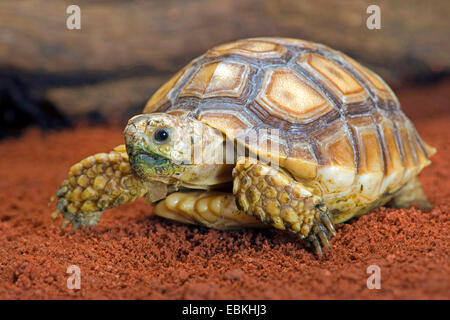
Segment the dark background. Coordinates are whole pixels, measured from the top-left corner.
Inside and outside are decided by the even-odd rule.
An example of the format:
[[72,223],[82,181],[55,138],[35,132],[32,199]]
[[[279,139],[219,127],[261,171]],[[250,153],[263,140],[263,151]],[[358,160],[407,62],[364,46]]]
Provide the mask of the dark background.
[[[122,125],[127,118],[141,110],[145,102],[157,88],[186,63],[215,45],[241,38],[261,36],[278,36],[298,38],[323,43],[347,53],[380,74],[394,89],[415,83],[432,84],[448,76],[450,68],[450,44],[448,40],[450,27],[450,1],[444,0],[421,1],[327,0],[302,1],[298,0],[151,0],[82,0],[74,1],[52,0],[0,0],[0,137],[21,133],[23,127],[36,124],[43,128],[64,127],[82,119],[92,122],[103,122]],[[381,7],[381,30],[369,30],[366,26],[367,8],[372,3]],[[81,30],[66,29],[67,8],[71,3],[81,7]]]

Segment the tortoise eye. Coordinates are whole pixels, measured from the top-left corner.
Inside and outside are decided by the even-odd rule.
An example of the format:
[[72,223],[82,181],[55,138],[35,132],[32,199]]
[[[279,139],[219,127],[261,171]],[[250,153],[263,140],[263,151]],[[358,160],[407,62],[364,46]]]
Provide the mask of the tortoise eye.
[[160,144],[167,142],[169,139],[169,130],[167,129],[159,129],[155,131],[153,136],[155,141]]

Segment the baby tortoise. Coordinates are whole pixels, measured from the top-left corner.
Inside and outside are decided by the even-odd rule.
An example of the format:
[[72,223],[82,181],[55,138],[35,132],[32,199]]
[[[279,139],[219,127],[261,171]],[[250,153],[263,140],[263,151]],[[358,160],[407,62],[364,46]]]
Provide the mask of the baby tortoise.
[[322,254],[322,247],[330,247],[328,240],[335,234],[334,225],[361,215],[390,201],[397,207],[415,206],[430,207],[416,175],[431,162],[429,158],[436,150],[423,142],[411,122],[402,111],[394,93],[380,77],[344,54],[317,43],[286,38],[252,38],[217,46],[191,62],[166,83],[150,98],[142,114],[130,119],[124,131],[125,143],[110,152],[93,155],[74,165],[56,194],[57,208],[52,217],[62,212],[66,224],[71,223],[74,228],[95,225],[104,210],[133,201],[145,195],[150,203],[156,203],[154,214],[173,220],[220,229],[269,225],[281,230],[290,231],[306,241],[318,254]]

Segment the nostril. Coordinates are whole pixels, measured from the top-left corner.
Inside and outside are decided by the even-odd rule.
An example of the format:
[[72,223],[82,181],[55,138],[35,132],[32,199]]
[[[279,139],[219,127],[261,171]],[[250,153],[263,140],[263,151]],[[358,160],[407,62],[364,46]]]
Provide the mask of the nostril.
[[142,122],[147,122],[145,121],[147,117],[144,115],[137,115],[133,117],[129,120],[128,124],[129,123],[130,124],[135,124],[135,125]]
[[137,115],[130,119],[125,130],[126,132],[133,133],[140,131],[144,132],[148,125],[148,120],[146,115]]
[[128,125],[126,129],[126,132],[133,133],[135,133],[137,129],[134,123],[132,123]]

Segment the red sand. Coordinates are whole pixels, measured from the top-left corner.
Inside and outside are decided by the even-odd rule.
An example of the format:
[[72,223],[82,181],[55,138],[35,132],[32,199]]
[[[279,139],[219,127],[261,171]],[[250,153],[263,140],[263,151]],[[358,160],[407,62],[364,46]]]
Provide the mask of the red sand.
[[[280,232],[269,230],[260,231],[250,230],[223,232],[169,222],[153,216],[150,207],[142,201],[116,209],[104,214],[98,226],[89,231],[81,230],[73,234],[59,230],[60,218],[55,223],[48,218],[53,209],[47,207],[47,200],[65,177],[68,169],[73,163],[90,154],[107,150],[122,142],[121,129],[89,128],[84,127],[45,135],[35,129],[28,130],[21,138],[0,142],[0,299],[68,299],[72,298],[97,299],[327,299],[446,299],[450,298],[449,230],[450,194],[450,107],[450,80],[430,87],[416,87],[398,92],[406,113],[412,118],[423,138],[438,149],[431,166],[425,169],[420,178],[434,208],[430,213],[415,209],[401,210],[381,208],[350,223],[338,226],[338,234],[331,242],[335,250],[318,260],[303,244]],[[73,291],[66,288],[66,268],[72,264],[81,267],[81,289]],[[374,264],[381,268],[381,290],[369,290],[366,286],[368,266]]]

